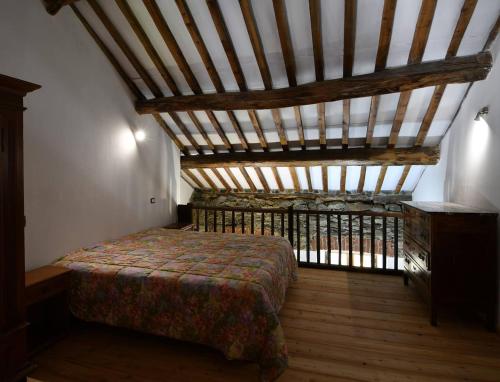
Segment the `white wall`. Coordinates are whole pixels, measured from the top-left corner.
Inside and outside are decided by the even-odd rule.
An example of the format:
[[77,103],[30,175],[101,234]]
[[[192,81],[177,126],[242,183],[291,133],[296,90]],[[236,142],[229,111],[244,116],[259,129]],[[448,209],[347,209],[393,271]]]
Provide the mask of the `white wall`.
[[[492,51],[495,59],[493,69],[486,80],[474,84],[444,142],[442,149],[442,158],[439,165],[425,172],[413,195],[414,200],[444,200],[496,211],[500,211],[500,59],[499,54],[500,44],[498,37]],[[489,106],[489,113],[485,120],[489,123],[475,122],[474,118],[479,110],[485,106]],[[500,238],[500,229],[497,236]]]
[[180,188],[178,200],[178,204],[186,204],[190,202],[191,197],[194,190],[184,179],[180,178]]
[[[0,15],[0,73],[40,84],[42,88],[26,97],[25,128],[25,208],[27,218],[26,237],[26,265],[28,269],[49,263],[71,250],[91,243],[174,221],[176,200],[179,187],[179,152],[151,118],[137,116],[128,90],[105,57],[69,8],[65,7],[57,16],[48,16],[40,0],[3,0]],[[148,140],[136,144],[131,131],[137,128],[145,129]],[[157,204],[149,204],[150,197],[156,197]]]

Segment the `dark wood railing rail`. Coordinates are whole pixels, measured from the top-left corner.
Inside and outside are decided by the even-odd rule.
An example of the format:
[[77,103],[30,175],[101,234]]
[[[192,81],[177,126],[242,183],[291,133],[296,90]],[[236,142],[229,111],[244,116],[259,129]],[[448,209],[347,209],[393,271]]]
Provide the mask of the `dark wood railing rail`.
[[251,208],[192,205],[193,222],[196,230],[208,232],[237,233],[257,235],[276,235],[288,238],[293,247],[299,266],[372,272],[391,273],[401,273],[402,265],[401,257],[402,227],[402,213],[385,211],[345,211],[317,210],[264,208]]

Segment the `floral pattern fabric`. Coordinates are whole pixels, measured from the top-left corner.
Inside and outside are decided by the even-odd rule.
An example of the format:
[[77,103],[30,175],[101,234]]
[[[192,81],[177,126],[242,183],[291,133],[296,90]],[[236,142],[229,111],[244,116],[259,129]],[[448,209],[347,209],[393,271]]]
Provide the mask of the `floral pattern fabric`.
[[278,317],[288,286],[296,277],[296,262],[291,245],[286,239],[279,237],[241,235],[237,234],[190,232],[158,228],[126,236],[117,240],[104,242],[94,246],[78,250],[60,259],[56,264],[73,270],[70,303],[72,314],[83,320],[108,324],[208,345],[220,350],[230,359],[241,359],[259,362],[261,367],[261,380],[271,380],[277,378],[287,366],[287,351],[283,332]]

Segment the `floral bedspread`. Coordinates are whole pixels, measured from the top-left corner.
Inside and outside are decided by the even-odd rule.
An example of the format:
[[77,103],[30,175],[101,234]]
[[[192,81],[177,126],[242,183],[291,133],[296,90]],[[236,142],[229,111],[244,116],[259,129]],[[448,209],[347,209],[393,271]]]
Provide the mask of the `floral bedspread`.
[[287,365],[287,349],[278,314],[284,301],[287,288],[296,277],[296,263],[290,243],[285,239],[278,237],[241,235],[237,234],[190,232],[158,228],[130,235],[117,240],[100,243],[94,246],[78,250],[58,260],[56,264],[73,270],[70,303],[73,314],[83,320],[104,323],[203,344],[219,349],[230,359],[241,359],[259,362],[261,369],[261,380],[273,380],[283,372]]

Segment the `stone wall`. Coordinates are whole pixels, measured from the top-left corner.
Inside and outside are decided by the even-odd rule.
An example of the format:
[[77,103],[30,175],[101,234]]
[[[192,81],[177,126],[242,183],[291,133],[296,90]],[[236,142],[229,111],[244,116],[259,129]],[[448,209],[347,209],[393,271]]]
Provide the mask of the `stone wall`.
[[[306,193],[302,194],[226,193],[205,192],[197,190],[193,194],[191,202],[195,206],[208,206],[256,208],[274,208],[285,209],[292,205],[294,209],[307,210],[352,211],[390,211],[397,212],[401,211],[401,200],[411,200],[411,194],[405,193],[396,195],[392,194],[383,194],[373,197],[369,194],[334,194]],[[352,239],[353,251],[359,251],[360,245],[360,217],[355,214],[352,218]],[[348,249],[349,241],[349,219],[348,215],[342,215],[340,225],[341,238],[340,243],[343,249]],[[381,253],[383,244],[383,219],[378,217],[375,220],[375,253]],[[395,226],[394,218],[386,218],[387,229],[386,234],[388,256],[393,256],[393,245]],[[364,252],[369,252],[371,245],[370,239],[371,221],[370,217],[363,217],[363,242]],[[333,214],[330,226],[331,232],[331,250],[338,249],[338,233],[339,229],[337,217]],[[320,248],[326,250],[328,241],[326,215],[322,215],[320,219]],[[309,216],[310,246],[311,250],[316,250],[317,246],[316,223],[316,216]],[[301,249],[306,247],[305,235],[306,231],[306,215],[300,215]],[[261,214],[254,214],[254,230],[257,235],[261,233]],[[271,234],[271,216],[264,216],[264,234]],[[241,232],[242,217],[240,213],[235,213],[236,232]],[[250,233],[251,228],[251,214],[247,213],[244,218],[245,222],[246,233]],[[280,234],[281,225],[280,216],[276,215],[274,225],[275,234]],[[399,248],[402,249],[402,221],[400,218],[398,222]],[[208,213],[208,230],[213,231],[213,214]],[[226,219],[226,231],[231,231],[231,216],[227,212]],[[204,216],[202,211],[199,217],[200,229],[204,230]],[[218,231],[222,229],[222,220],[220,214],[217,221]],[[285,213],[285,231],[288,226],[287,217]]]

